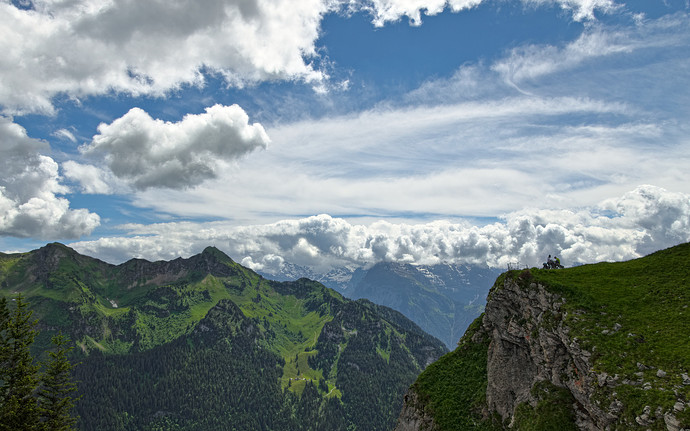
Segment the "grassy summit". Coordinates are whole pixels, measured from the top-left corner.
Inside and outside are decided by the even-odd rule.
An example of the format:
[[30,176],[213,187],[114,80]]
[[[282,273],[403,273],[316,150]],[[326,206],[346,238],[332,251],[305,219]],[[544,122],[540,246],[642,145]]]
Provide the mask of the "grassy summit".
[[[672,412],[683,426],[690,424],[690,279],[690,244],[683,244],[642,258],[620,263],[601,263],[557,270],[534,269],[522,271],[510,271],[501,275],[491,290],[502,289],[506,278],[513,279],[524,289],[530,289],[535,283],[566,299],[560,310],[564,326],[570,329],[569,337],[591,354],[592,372],[601,378],[592,389],[592,402],[606,411],[614,398],[622,402],[622,410],[619,414],[620,429],[666,429],[662,412]],[[413,387],[423,404],[422,408],[433,417],[439,430],[485,429],[500,428],[504,425],[491,421],[491,412],[486,411],[485,396],[487,382],[486,361],[490,335],[482,332],[480,318],[472,325],[455,350],[427,368],[419,377]],[[544,384],[534,388],[532,394],[541,402],[534,408],[522,404],[518,409],[514,426],[518,429],[546,430],[556,425],[564,429],[573,428],[572,397],[558,388]],[[540,330],[552,330],[560,322],[544,319]],[[686,406],[683,410],[674,409],[680,399]],[[642,424],[648,419],[650,424]]]

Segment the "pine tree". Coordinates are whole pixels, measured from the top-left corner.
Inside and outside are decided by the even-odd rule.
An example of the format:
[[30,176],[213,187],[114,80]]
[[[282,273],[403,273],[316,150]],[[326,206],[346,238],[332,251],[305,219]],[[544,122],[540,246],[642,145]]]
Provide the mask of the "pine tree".
[[0,431],[64,431],[74,429],[75,419],[69,415],[75,403],[70,394],[77,389],[71,378],[72,364],[66,359],[71,348],[67,346],[67,341],[61,334],[52,338],[55,350],[49,353],[50,358],[43,373],[39,374],[40,367],[34,359],[29,350],[37,334],[35,327],[38,321],[31,320],[32,314],[22,296],[18,295],[14,301],[16,306],[11,310],[5,297],[0,298]]
[[7,301],[3,298],[0,316],[0,430],[26,431],[39,429],[39,413],[36,393],[39,381],[39,366],[35,364],[29,349],[36,335],[36,321],[31,320],[32,311],[28,310],[28,304],[24,302],[22,296],[18,295],[15,301],[15,310],[8,310]]
[[70,395],[77,389],[71,375],[73,366],[66,357],[73,347],[67,347],[67,340],[61,333],[51,339],[55,349],[49,353],[50,359],[43,374],[42,385],[39,394],[41,419],[44,429],[52,431],[65,431],[73,429],[77,419],[70,415],[75,400]]

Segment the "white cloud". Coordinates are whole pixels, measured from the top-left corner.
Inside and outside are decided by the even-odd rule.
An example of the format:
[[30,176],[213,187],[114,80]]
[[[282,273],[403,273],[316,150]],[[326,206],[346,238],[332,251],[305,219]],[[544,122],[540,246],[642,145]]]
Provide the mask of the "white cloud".
[[38,153],[49,149],[45,142],[28,137],[24,128],[13,122],[11,118],[0,116],[0,199],[0,236],[35,237],[45,239],[76,238],[89,233],[100,224],[99,216],[84,209],[70,209],[68,200],[57,195],[65,193],[69,190],[59,182],[58,165],[52,158]]
[[[554,117],[569,115],[626,115],[629,109],[622,104],[567,98],[543,99],[519,97],[493,101],[464,103],[442,106],[367,111],[356,116],[325,119],[279,126],[268,131],[274,138],[269,151],[252,153],[244,163],[224,172],[218,180],[206,182],[193,190],[171,191],[152,190],[137,194],[134,204],[167,213],[186,216],[212,216],[254,223],[262,217],[294,217],[322,212],[376,217],[402,213],[421,217],[491,216],[521,208],[525,202],[548,204],[552,194],[570,193],[577,189],[577,181],[591,177],[600,183],[612,181],[626,163],[639,161],[639,157],[620,147],[615,141],[624,136],[644,137],[639,126],[629,133],[626,128],[602,127],[598,129],[564,128],[550,124]],[[627,190],[639,183],[639,176],[648,170],[639,170],[621,185]],[[678,154],[668,153],[654,157],[678,159]],[[609,163],[610,156],[616,156],[617,163]],[[224,187],[231,181],[235,187]]]
[[[104,156],[107,166],[117,178],[127,181],[136,189],[143,190],[153,187],[180,189],[197,185],[208,179],[216,178],[226,163],[237,159],[257,149],[265,148],[270,140],[260,123],[249,124],[248,115],[237,105],[228,106],[216,105],[205,109],[205,113],[185,116],[180,122],[174,123],[152,119],[143,109],[133,108],[125,115],[109,124],[101,124],[91,143],[80,148],[81,152],[87,156]],[[87,173],[82,165],[72,164],[67,166],[69,176],[79,179],[85,179],[84,175],[94,177],[97,172],[92,169]],[[92,192],[103,189],[92,185],[84,187]]]
[[370,12],[373,17],[373,23],[378,27],[382,27],[388,22],[393,22],[399,20],[402,16],[407,16],[411,25],[417,26],[422,24],[422,14],[429,16],[437,15],[442,12],[447,8],[455,12],[471,8],[481,4],[483,0],[378,0],[371,0],[360,2],[351,2],[350,7],[354,9],[361,8]]
[[523,0],[524,3],[538,5],[548,5],[553,4],[557,5],[563,9],[572,12],[574,20],[578,21],[595,19],[595,11],[598,10],[603,13],[611,13],[621,8],[621,5],[616,3],[614,0]]
[[76,143],[77,139],[76,138],[72,132],[68,130],[63,128],[64,129],[60,129],[53,133],[53,137],[54,136],[60,139],[65,139],[71,141],[72,143]]
[[[204,72],[222,76],[229,85],[240,86],[268,80],[299,80],[313,84],[315,89],[323,91],[328,76],[318,65],[317,41],[320,35],[321,20],[326,13],[346,10],[370,12],[374,25],[380,26],[407,16],[413,25],[419,25],[423,14],[434,15],[448,9],[456,12],[478,6],[483,0],[218,0],[199,2],[181,0],[136,2],[127,0],[63,1],[53,0],[34,0],[32,9],[19,8],[9,1],[0,1],[0,104],[7,113],[54,113],[53,98],[59,94],[74,98],[120,92],[136,95],[161,95],[185,85],[204,85]],[[609,12],[617,8],[613,0],[522,0],[527,4],[554,4],[571,11],[575,20],[594,19],[594,11]]]
[[[628,28],[596,26],[597,41],[607,41],[596,48],[596,67],[572,67],[537,76],[530,81],[532,95],[522,94],[507,86],[491,64],[465,64],[452,79],[427,82],[416,92],[365,111],[342,116],[311,119],[267,128],[272,140],[269,150],[250,153],[245,160],[191,190],[149,189],[134,196],[134,205],[178,217],[213,217],[254,224],[321,213],[375,219],[396,216],[419,222],[438,218],[491,217],[520,210],[527,204],[543,208],[566,206],[591,206],[609,196],[618,196],[644,183],[690,194],[687,170],[690,160],[687,120],[690,93],[677,90],[679,71],[687,70],[690,64],[678,42],[689,37],[686,15],[680,14]],[[569,48],[558,48],[539,61],[557,65]],[[510,53],[494,64],[503,64],[516,57]],[[650,47],[642,56],[638,42]]]
[[331,1],[303,0],[297,2],[286,0],[214,0],[199,2],[184,0],[135,2],[126,0],[69,1],[35,0],[33,10],[20,9],[8,1],[0,2],[0,93],[0,104],[9,112],[53,112],[52,97],[61,93],[76,97],[106,94],[113,91],[134,94],[162,94],[183,84],[203,85],[202,69],[225,77],[228,83],[234,85],[273,79],[295,79],[318,83],[324,79],[324,74],[311,64],[310,59],[316,55],[314,43],[318,37],[321,18],[332,6]]
[[604,61],[646,49],[654,48],[658,50],[671,46],[685,47],[690,41],[687,29],[690,20],[686,14],[676,14],[658,19],[640,22],[633,26],[613,28],[596,25],[587,26],[582,34],[575,40],[562,47],[547,45],[528,45],[513,48],[509,55],[492,66],[492,70],[498,73],[509,83],[518,84],[523,81],[536,79],[559,72],[570,71],[575,68],[589,64],[595,61]]
[[134,256],[153,260],[189,256],[209,245],[217,246],[239,261],[255,269],[275,270],[285,262],[309,266],[323,273],[335,266],[352,265],[369,265],[379,261],[392,261],[426,264],[443,262],[463,264],[486,264],[496,267],[505,267],[509,262],[540,266],[548,254],[557,255],[568,265],[635,258],[655,250],[690,241],[690,195],[672,192],[652,186],[641,186],[633,191],[588,208],[561,210],[527,209],[506,215],[503,220],[482,226],[464,222],[436,221],[423,224],[394,223],[379,221],[369,225],[353,224],[343,219],[322,215],[300,219],[284,220],[270,224],[238,227],[225,222],[203,223],[177,223],[123,226],[130,236],[72,243],[78,251],[118,263]]
[[[373,17],[374,26],[381,27],[387,23],[397,21],[403,17],[407,17],[411,25],[418,26],[422,24],[422,15],[433,16],[438,14],[447,9],[457,12],[476,7],[486,0],[366,0],[364,1],[349,1],[349,7],[353,10],[362,9],[368,11]],[[621,7],[612,0],[522,0],[523,4],[536,6],[555,5],[571,13],[575,21],[595,20],[595,10],[604,13],[612,13]]]
[[66,178],[80,183],[82,193],[89,194],[110,194],[114,191],[111,185],[117,182],[110,172],[101,169],[95,166],[83,164],[70,160],[63,163],[62,167]]

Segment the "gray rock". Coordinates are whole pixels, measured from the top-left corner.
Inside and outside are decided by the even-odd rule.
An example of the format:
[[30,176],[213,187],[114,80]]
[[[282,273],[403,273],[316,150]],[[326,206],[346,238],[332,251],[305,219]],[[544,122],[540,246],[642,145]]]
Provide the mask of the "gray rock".
[[413,389],[410,389],[404,397],[403,407],[394,431],[416,431],[420,430],[435,431],[437,428],[432,417],[426,414],[424,407],[421,403],[419,397]]
[[635,418],[635,421],[641,426],[648,426],[652,423],[650,420],[651,407],[649,406],[645,406],[644,410],[643,408],[643,413]]
[[[547,380],[556,386],[567,388],[576,400],[577,426],[582,429],[605,429],[616,421],[622,409],[622,404],[614,404],[608,408],[596,404],[592,396],[596,388],[607,386],[614,387],[619,383],[606,373],[596,374],[592,369],[591,352],[582,349],[577,339],[569,335],[569,328],[562,323],[565,317],[559,308],[564,302],[562,297],[551,293],[538,284],[528,290],[522,288],[512,280],[507,279],[501,288],[493,290],[491,299],[487,304],[482,324],[485,332],[489,334],[492,341],[489,345],[487,367],[487,402],[489,410],[498,413],[505,422],[511,423],[517,405],[524,402],[536,402],[530,391],[536,382]],[[563,316],[554,323],[552,318],[547,328],[542,325],[543,318],[555,316]],[[510,322],[522,322],[519,332]]]
[[621,414],[624,408],[624,404],[619,400],[615,399],[610,405],[609,408],[609,412],[614,415],[617,416]]
[[687,373],[682,373],[681,376],[683,380],[683,384],[686,385],[690,385],[690,375],[689,377]]
[[681,431],[680,425],[681,425],[679,420],[671,413],[667,413],[663,416],[667,431]]

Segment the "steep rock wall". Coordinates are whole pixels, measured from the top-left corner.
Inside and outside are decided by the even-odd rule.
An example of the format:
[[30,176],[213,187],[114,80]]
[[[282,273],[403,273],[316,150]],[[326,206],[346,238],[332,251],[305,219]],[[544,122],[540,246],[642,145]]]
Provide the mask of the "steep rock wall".
[[547,291],[544,287],[527,280],[505,278],[503,285],[493,289],[484,314],[483,329],[492,337],[488,351],[487,374],[487,402],[489,410],[497,412],[505,421],[511,421],[517,406],[525,402],[534,405],[537,401],[530,391],[540,381],[549,381],[555,386],[568,388],[574,398],[578,428],[590,430],[604,429],[617,419],[615,405],[610,409],[603,409],[591,401],[598,375],[591,371],[591,353],[580,348],[576,339],[570,337],[568,327],[563,324],[564,316],[561,307],[565,303],[564,299]]

